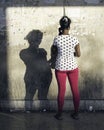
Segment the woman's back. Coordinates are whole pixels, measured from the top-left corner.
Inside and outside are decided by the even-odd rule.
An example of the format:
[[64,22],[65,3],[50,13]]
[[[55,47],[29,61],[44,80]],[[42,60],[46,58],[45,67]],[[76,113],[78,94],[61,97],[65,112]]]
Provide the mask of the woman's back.
[[57,45],[58,53],[56,60],[56,69],[61,70],[72,70],[76,68],[77,68],[77,66],[74,55],[75,49],[74,49],[75,47],[79,42],[77,38],[70,35],[57,35],[59,36],[55,37],[53,45],[54,44],[56,47]]

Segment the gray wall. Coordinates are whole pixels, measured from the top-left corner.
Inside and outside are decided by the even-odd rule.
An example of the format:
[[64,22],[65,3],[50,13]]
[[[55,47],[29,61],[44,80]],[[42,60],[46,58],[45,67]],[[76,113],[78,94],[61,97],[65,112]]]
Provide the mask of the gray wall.
[[[25,0],[24,2],[18,1],[13,2],[12,0],[8,1],[0,1],[0,61],[0,99],[4,100],[20,100],[25,99],[26,93],[26,85],[29,83],[32,87],[32,95],[33,99],[46,99],[46,96],[51,100],[56,99],[57,95],[57,85],[53,68],[51,71],[48,67],[46,62],[50,59],[50,48],[52,44],[53,38],[57,35],[59,24],[58,22],[65,12],[72,20],[72,23],[70,33],[78,37],[80,42],[81,50],[81,58],[77,59],[80,71],[79,86],[81,97],[81,99],[104,99],[104,57],[103,59],[104,51],[104,40],[103,36],[104,26],[104,7],[102,6],[104,2],[99,0],[94,0],[90,1],[88,0],[82,1],[78,0],[72,1],[64,1],[65,8],[63,8],[63,1],[53,0],[36,1],[34,0],[30,2]],[[32,39],[31,32],[31,31],[35,30],[40,30],[43,34],[42,41],[40,41],[40,45],[38,49],[43,48],[39,50],[42,51],[47,52],[47,56],[44,56],[44,61],[40,57],[40,61],[38,64],[38,59],[33,60],[32,54],[28,50],[29,42],[25,39],[28,34],[31,40]],[[23,55],[30,67],[28,70],[27,79],[25,81],[24,78],[26,75],[26,67],[27,69],[26,63],[22,60],[20,55],[22,50],[27,50]],[[66,99],[72,99],[72,96],[69,83],[67,83]],[[31,80],[31,74],[38,74],[32,77],[35,81],[35,86],[32,86]],[[30,100],[31,94],[26,97]],[[38,91],[40,91],[40,95],[45,95],[39,97]],[[36,69],[37,68],[41,70],[42,74]],[[44,86],[41,91],[40,89],[42,85]],[[27,84],[27,80],[29,81]]]

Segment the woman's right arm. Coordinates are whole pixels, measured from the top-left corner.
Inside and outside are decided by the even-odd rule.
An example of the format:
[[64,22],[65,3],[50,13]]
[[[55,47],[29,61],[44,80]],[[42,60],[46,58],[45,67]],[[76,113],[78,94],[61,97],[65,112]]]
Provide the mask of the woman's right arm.
[[74,56],[79,57],[81,56],[80,47],[80,45],[78,43],[75,47],[75,49]]

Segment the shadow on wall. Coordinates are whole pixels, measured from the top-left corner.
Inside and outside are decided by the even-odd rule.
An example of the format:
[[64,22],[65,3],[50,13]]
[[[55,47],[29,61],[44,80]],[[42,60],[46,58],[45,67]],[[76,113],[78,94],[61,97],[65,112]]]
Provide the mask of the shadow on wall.
[[51,69],[47,60],[47,53],[44,48],[39,48],[39,46],[41,42],[43,35],[43,33],[39,30],[32,30],[25,38],[27,41],[28,39],[29,47],[20,51],[20,57],[23,61],[26,66],[26,71],[24,77],[26,91],[25,100],[25,109],[27,110],[31,110],[32,106],[32,102],[33,98],[36,93],[37,89],[38,91],[38,99],[41,100],[47,100],[47,96],[48,94],[49,88],[52,78],[52,74]]

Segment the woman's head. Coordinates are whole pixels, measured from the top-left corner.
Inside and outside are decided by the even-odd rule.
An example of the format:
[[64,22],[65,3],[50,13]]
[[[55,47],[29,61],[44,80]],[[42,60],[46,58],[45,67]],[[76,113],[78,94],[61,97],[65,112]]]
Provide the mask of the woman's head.
[[59,34],[63,34],[63,31],[66,29],[70,29],[71,19],[66,16],[63,16],[60,20],[59,22],[60,26],[59,30]]

